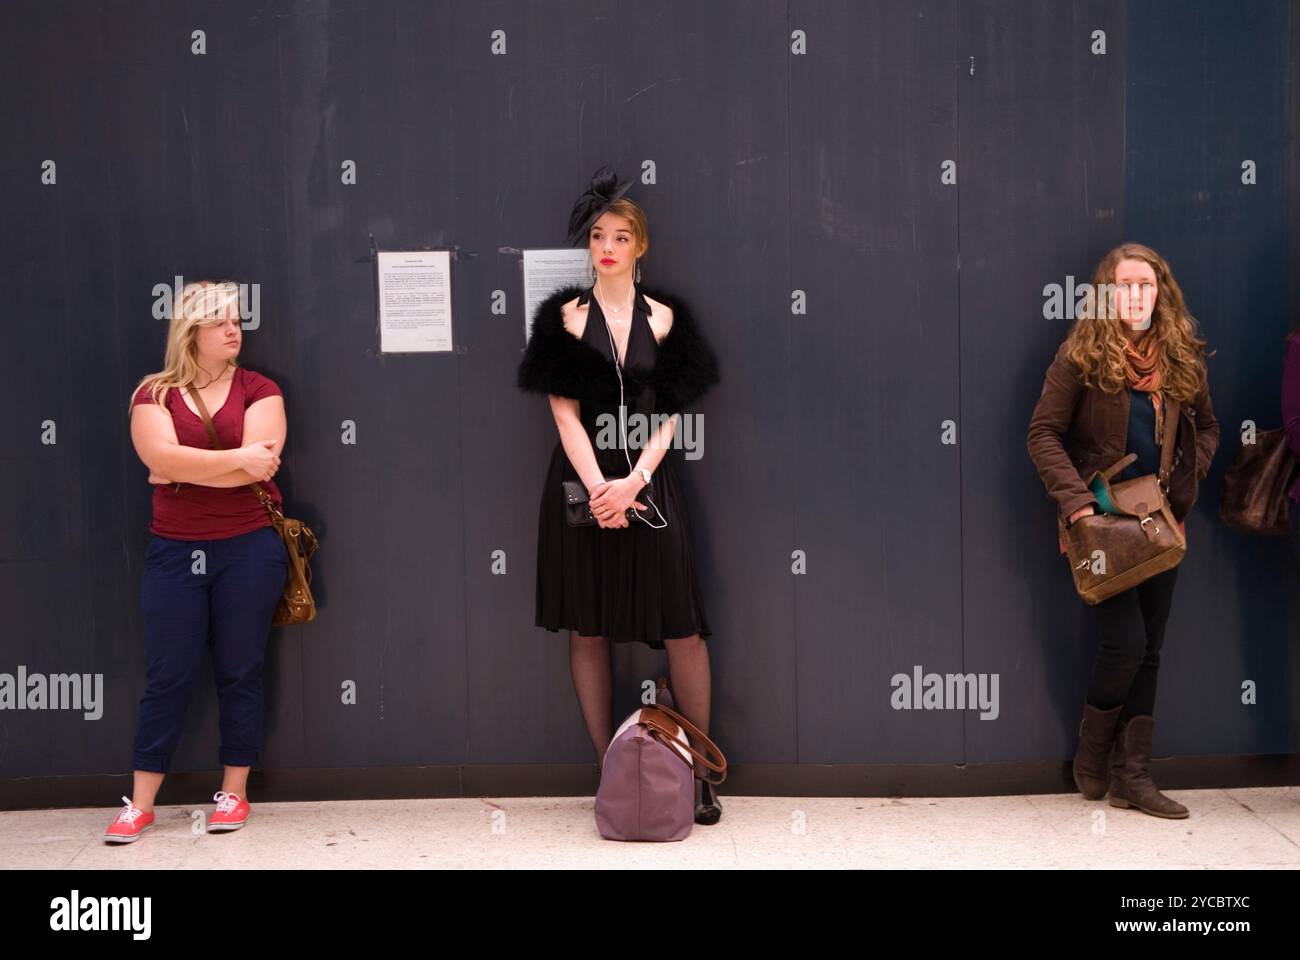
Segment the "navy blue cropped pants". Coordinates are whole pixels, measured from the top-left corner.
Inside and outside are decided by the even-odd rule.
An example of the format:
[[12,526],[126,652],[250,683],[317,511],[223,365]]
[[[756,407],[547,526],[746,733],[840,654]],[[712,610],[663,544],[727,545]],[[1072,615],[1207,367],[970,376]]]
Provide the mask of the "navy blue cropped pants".
[[219,702],[220,763],[231,766],[252,766],[260,750],[263,727],[263,665],[272,618],[286,580],[288,560],[283,541],[274,527],[266,526],[242,535],[216,540],[182,541],[151,535],[142,582],[142,609],[145,631],[146,689],[140,701],[132,769],[168,773],[181,733],[188,699],[206,647],[210,649]]

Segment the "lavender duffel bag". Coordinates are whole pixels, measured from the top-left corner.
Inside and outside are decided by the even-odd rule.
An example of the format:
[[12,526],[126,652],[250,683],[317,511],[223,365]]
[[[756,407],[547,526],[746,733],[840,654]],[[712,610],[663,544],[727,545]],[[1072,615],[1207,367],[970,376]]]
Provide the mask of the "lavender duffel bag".
[[[716,746],[684,717],[674,710],[671,695],[660,678],[655,704],[636,710],[621,724],[604,756],[601,779],[595,800],[595,818],[599,833],[606,839],[629,841],[679,841],[689,835],[694,821],[694,781],[697,766],[721,774],[715,783],[725,780],[726,761]],[[684,731],[694,734],[705,747],[707,756],[697,752],[690,744]]]

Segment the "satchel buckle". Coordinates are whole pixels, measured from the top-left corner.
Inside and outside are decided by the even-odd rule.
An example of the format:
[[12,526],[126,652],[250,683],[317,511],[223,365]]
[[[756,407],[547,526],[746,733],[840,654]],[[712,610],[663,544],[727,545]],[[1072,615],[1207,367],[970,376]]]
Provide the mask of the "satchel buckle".
[[[1141,523],[1142,528],[1147,532],[1150,537],[1158,536],[1160,531],[1153,518],[1149,515],[1142,518]],[[1154,529],[1152,530],[1146,530],[1146,526],[1149,522],[1152,524]]]

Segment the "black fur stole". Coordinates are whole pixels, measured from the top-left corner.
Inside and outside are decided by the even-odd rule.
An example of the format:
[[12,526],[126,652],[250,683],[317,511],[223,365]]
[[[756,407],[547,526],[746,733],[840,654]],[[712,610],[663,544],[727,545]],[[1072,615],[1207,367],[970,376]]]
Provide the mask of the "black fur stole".
[[[619,383],[611,358],[564,329],[562,305],[589,289],[583,285],[571,284],[557,290],[539,305],[529,342],[517,372],[517,386],[524,391],[560,395],[580,400],[606,401],[612,396],[617,402]],[[648,372],[632,366],[624,371],[625,396],[631,401],[647,386],[654,387],[656,413],[676,414],[699,399],[720,380],[718,361],[684,301],[662,291],[641,287],[641,293],[671,308],[674,320],[665,339],[658,345],[655,367]]]

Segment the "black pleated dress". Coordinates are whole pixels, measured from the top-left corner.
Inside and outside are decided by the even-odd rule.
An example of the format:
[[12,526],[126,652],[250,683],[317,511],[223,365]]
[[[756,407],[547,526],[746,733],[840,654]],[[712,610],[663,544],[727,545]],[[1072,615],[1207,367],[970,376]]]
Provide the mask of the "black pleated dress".
[[[641,520],[631,520],[628,528],[606,529],[596,526],[571,526],[566,523],[562,480],[580,480],[557,439],[540,497],[536,593],[536,625],[551,631],[572,630],[583,636],[602,636],[614,642],[640,642],[661,650],[665,639],[711,635],[698,588],[688,519],[673,461],[681,452],[670,447],[637,499],[648,506],[647,496],[659,508],[641,514],[653,525],[668,524],[657,530]],[[633,436],[625,457],[618,421],[619,395],[613,393],[579,400],[581,420],[603,474],[612,479],[628,476],[640,453],[640,440]],[[622,369],[625,381],[651,382],[660,348],[649,322],[650,309],[640,288],[636,288]],[[588,289],[578,299],[589,306],[582,341],[602,353],[613,371],[614,357],[605,318],[596,299]],[[654,428],[655,387],[646,385],[635,398],[625,396],[628,417],[640,412]],[[596,437],[612,421],[617,449],[601,449]],[[610,324],[616,344],[624,336],[622,325]],[[601,414],[614,418],[601,423]]]

